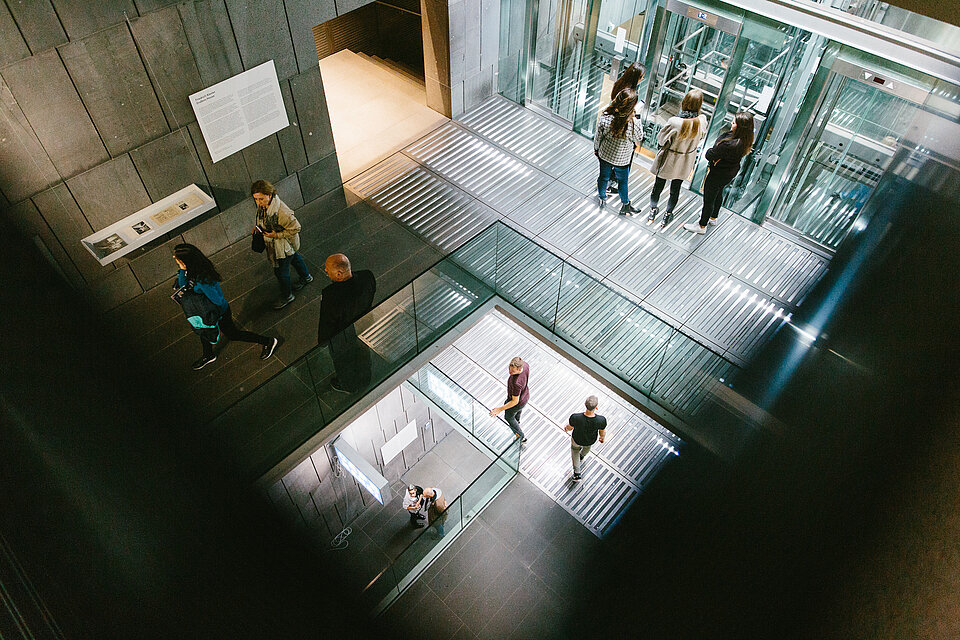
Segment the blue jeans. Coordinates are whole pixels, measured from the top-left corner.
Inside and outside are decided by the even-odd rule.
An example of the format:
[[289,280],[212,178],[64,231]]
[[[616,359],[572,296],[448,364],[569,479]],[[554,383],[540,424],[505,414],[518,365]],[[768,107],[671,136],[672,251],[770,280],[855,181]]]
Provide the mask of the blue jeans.
[[599,158],[600,165],[600,169],[598,181],[598,194],[600,198],[605,200],[607,187],[611,174],[615,175],[618,182],[619,196],[622,204],[626,205],[630,203],[628,188],[630,165],[620,166],[613,165]]
[[310,275],[306,264],[302,257],[298,252],[293,255],[283,258],[277,260],[277,265],[274,269],[275,275],[279,283],[281,291],[281,297],[285,299],[291,295],[292,291],[291,281],[289,269],[291,264],[297,272],[301,281],[305,281]]

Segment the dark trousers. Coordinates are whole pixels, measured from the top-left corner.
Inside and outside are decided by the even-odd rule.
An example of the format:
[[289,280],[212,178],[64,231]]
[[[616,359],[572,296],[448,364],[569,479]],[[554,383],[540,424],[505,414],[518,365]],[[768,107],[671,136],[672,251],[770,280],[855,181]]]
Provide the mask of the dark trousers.
[[[679,199],[680,190],[682,183],[682,179],[671,180],[669,197],[666,212],[672,212],[675,208]],[[656,207],[666,182],[665,178],[656,177],[650,198],[650,207]]]
[[611,177],[611,174],[615,175],[618,182],[618,194],[622,204],[629,204],[628,182],[629,178],[630,165],[620,166],[613,165],[599,158],[600,168],[598,182],[598,194],[601,199],[605,199],[607,186]]
[[[235,324],[232,317],[232,312],[228,309],[220,319],[219,325],[222,336],[226,337],[231,341],[236,341],[256,343],[263,345],[267,345],[271,343],[272,339],[265,336],[248,331],[241,331]],[[214,345],[208,341],[201,338],[202,347],[204,356],[212,356],[214,352]]]
[[280,286],[282,298],[288,298],[292,292],[290,273],[291,264],[297,272],[301,281],[305,281],[310,275],[306,264],[300,253],[295,253],[294,255],[278,259],[274,272]]
[[512,431],[523,440],[524,435],[520,427],[520,422],[521,412],[525,406],[525,404],[519,404],[504,411],[504,417]]
[[371,355],[368,347],[357,335],[354,325],[351,325],[332,337],[328,344],[338,384],[345,390],[353,392],[362,391],[370,384],[371,376]]
[[725,187],[729,185],[735,176],[730,177],[722,176],[715,176],[709,172],[703,184],[703,207],[699,222],[700,227],[704,227],[708,224],[708,220],[716,218],[723,200],[723,194]]

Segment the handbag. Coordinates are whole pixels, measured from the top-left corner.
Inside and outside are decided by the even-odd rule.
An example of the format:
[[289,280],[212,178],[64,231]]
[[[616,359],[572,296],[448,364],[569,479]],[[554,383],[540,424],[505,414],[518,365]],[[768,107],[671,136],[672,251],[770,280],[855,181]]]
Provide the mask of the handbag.
[[253,252],[261,253],[265,251],[265,241],[262,233],[258,231],[252,234],[252,239],[251,248]]

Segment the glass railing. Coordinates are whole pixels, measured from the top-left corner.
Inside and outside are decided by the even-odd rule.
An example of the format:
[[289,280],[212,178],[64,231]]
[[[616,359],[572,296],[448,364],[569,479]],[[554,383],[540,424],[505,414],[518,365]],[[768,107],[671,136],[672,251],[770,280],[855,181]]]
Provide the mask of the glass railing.
[[700,412],[717,385],[729,384],[729,378],[738,368],[733,362],[684,334],[631,299],[500,222],[496,222],[449,257],[474,275],[499,296],[535,320],[550,332],[567,341],[642,394],[681,420],[688,420]]
[[489,409],[429,362],[406,382],[432,402],[456,424],[490,449],[492,462],[460,495],[448,503],[447,509],[441,514],[432,509],[428,514],[428,526],[363,590],[364,601],[376,612],[382,611],[398,598],[404,591],[480,512],[519,471],[521,442],[516,439],[503,419],[489,417]]
[[514,435],[503,419],[489,416],[490,408],[482,404],[452,379],[429,362],[407,381],[442,410],[494,455],[498,455],[504,451],[513,443]]
[[331,339],[328,344],[314,347],[285,369],[250,391],[206,426],[205,435],[208,446],[224,450],[243,475],[252,478],[262,475],[351,406],[370,390],[385,380],[421,353],[451,328],[493,296],[492,290],[450,259],[446,257]]

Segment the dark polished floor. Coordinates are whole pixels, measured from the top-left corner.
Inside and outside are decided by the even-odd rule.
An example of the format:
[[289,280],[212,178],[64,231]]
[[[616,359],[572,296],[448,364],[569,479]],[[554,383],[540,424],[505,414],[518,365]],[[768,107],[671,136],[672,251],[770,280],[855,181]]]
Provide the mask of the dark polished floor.
[[210,256],[223,277],[222,287],[240,328],[283,339],[274,357],[264,362],[259,358],[260,346],[243,343],[225,344],[216,362],[195,373],[189,365],[200,356],[200,343],[169,296],[173,279],[166,280],[137,298],[109,312],[108,319],[122,332],[140,358],[175,390],[195,400],[195,409],[206,423],[262,382],[277,374],[316,345],[320,292],[329,282],[323,271],[323,262],[331,253],[344,252],[351,260],[355,270],[370,269],[377,279],[376,305],[442,257],[439,253],[396,221],[361,202],[348,207],[342,189],[337,189],[295,210],[302,225],[301,252],[316,280],[297,294],[294,302],[278,312],[270,306],[278,298],[278,285],[265,255],[252,252],[246,238]]

